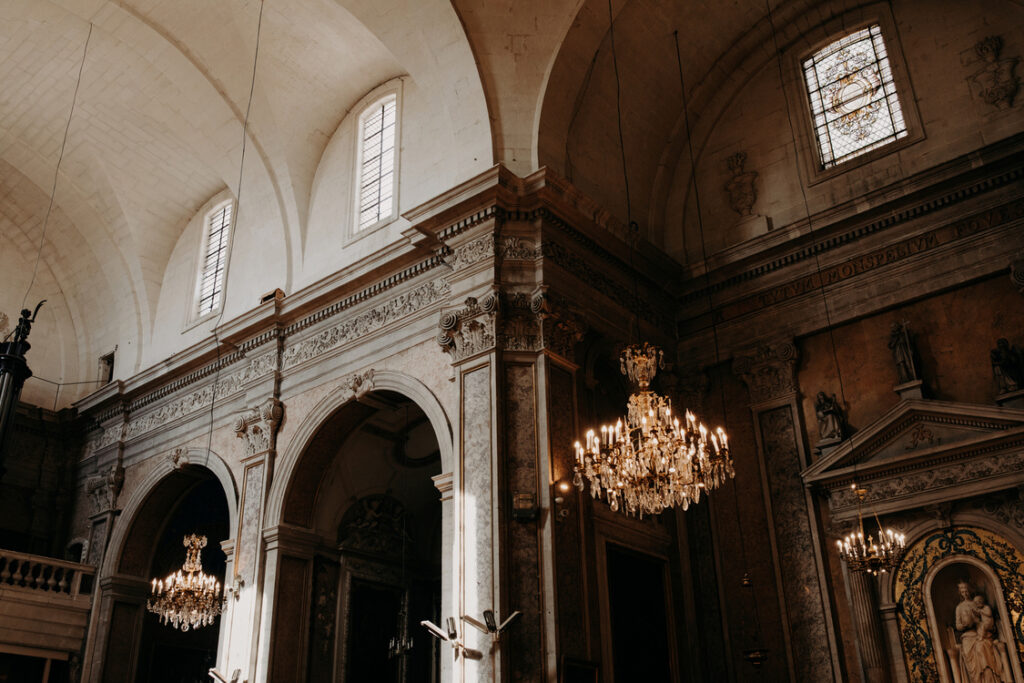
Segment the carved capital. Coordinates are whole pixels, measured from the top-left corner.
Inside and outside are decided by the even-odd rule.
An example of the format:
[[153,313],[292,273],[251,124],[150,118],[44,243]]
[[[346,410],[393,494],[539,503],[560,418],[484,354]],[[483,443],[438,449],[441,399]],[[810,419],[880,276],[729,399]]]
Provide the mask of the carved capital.
[[124,468],[118,463],[113,465],[109,471],[91,476],[86,479],[85,486],[86,491],[92,501],[94,514],[99,514],[115,510],[118,496],[123,487],[124,477]]
[[276,446],[276,433],[283,416],[284,404],[276,398],[270,397],[258,407],[246,411],[236,418],[234,427],[237,437],[246,439],[247,457],[273,451]]
[[733,362],[733,372],[744,381],[750,393],[752,405],[782,397],[797,391],[796,364],[798,353],[794,344],[788,341],[769,344],[761,344],[749,351],[736,355]]
[[443,350],[452,355],[452,362],[457,362],[487,350],[495,346],[495,320],[500,300],[499,292],[495,290],[487,294],[481,301],[474,297],[468,297],[460,309],[442,312],[438,326],[439,330],[436,340]]

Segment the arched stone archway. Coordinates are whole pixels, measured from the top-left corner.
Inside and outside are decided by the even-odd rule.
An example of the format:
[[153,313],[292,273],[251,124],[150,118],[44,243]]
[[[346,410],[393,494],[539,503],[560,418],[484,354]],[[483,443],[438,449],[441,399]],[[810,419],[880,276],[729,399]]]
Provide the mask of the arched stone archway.
[[[222,580],[227,568],[215,554],[220,552],[220,543],[229,540],[237,515],[237,494],[229,467],[217,456],[200,449],[179,449],[152,470],[130,496],[114,529],[100,569],[90,632],[92,636],[87,644],[83,681],[139,681],[140,647],[144,628],[152,629],[145,608],[153,576],[170,572],[185,558],[180,538],[173,544],[167,535],[179,533],[182,523],[191,529],[197,522],[216,530],[203,555]],[[206,648],[216,652],[216,635],[211,639],[206,631]]]
[[[267,501],[267,575],[263,615],[267,680],[319,680],[324,675],[343,676],[354,667],[352,654],[382,645],[353,642],[366,634],[350,627],[349,615],[373,595],[374,612],[397,611],[396,636],[425,641],[412,656],[396,655],[383,663],[399,672],[440,666],[432,641],[418,626],[418,620],[451,613],[450,603],[454,534],[449,492],[450,475],[444,474],[452,461],[451,431],[441,406],[421,383],[398,373],[368,373],[355,388],[350,385],[329,395],[309,414],[281,458],[280,470]],[[434,665],[420,655],[433,651]],[[389,537],[393,543],[375,543],[379,538]],[[386,613],[379,627],[394,616]]]

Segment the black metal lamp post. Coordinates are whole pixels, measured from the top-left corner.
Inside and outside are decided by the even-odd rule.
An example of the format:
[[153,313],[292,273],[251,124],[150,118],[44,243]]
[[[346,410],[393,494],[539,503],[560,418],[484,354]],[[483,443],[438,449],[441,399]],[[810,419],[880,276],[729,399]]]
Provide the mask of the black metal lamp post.
[[0,479],[5,471],[3,464],[6,454],[8,439],[14,423],[16,408],[24,382],[33,375],[24,356],[30,348],[27,338],[40,308],[46,300],[42,300],[36,307],[34,313],[24,308],[17,326],[8,339],[0,343]]

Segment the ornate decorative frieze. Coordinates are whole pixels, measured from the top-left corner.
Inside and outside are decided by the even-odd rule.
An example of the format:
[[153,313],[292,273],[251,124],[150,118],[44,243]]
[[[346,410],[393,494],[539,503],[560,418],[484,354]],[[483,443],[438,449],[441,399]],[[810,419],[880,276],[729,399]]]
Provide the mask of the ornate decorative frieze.
[[85,482],[85,489],[92,502],[94,515],[112,511],[116,508],[117,499],[124,482],[124,468],[117,462],[106,472],[88,477]]
[[246,439],[247,457],[268,452],[274,450],[276,446],[276,434],[282,418],[284,407],[282,402],[272,396],[259,406],[247,411],[235,419],[234,428],[237,437]]
[[[632,313],[637,313],[644,319],[661,329],[668,329],[672,323],[649,304],[647,297],[635,295],[633,289],[626,280],[618,282],[604,274],[603,270],[596,268],[578,255],[557,242],[546,241],[541,244],[541,251],[545,260],[549,260],[590,287]],[[623,270],[623,277],[629,276]]]
[[[874,479],[868,487],[864,503],[884,502],[907,497],[926,491],[950,490],[956,488],[963,490],[972,483],[1003,475],[1024,471],[1024,452],[1020,452],[971,458],[967,452],[959,455],[966,459],[948,463],[926,465],[920,470],[911,472],[899,471],[884,479]],[[833,488],[829,500],[829,507],[835,514],[852,513],[857,507],[857,495],[848,487]]]
[[496,254],[495,237],[491,232],[481,237],[454,248],[446,261],[454,270],[458,271],[487,259],[493,259]]
[[357,340],[390,324],[404,320],[424,308],[447,298],[450,293],[450,285],[444,280],[431,280],[364,312],[321,331],[301,341],[286,346],[282,355],[282,369],[289,369],[327,352],[338,348]]
[[786,396],[797,391],[796,367],[797,349],[791,341],[771,344],[761,344],[751,351],[735,355],[733,363],[733,372],[745,382],[749,390],[753,405]]
[[541,256],[541,251],[532,242],[516,236],[508,236],[501,241],[498,247],[498,254],[505,261],[526,261],[533,260]]

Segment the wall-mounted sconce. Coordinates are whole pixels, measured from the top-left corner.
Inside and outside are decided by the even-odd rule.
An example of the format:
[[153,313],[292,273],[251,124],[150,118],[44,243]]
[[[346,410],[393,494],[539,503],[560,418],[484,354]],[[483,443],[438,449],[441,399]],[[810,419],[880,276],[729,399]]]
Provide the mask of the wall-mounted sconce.
[[483,611],[484,623],[482,623],[472,617],[467,615],[463,615],[462,619],[482,632],[491,636],[493,642],[499,642],[501,634],[514,620],[521,616],[521,611],[514,611],[507,619],[499,624],[496,616],[493,610],[488,609]]
[[572,490],[571,484],[564,480],[556,482],[555,486],[556,494],[554,498],[555,508],[555,522],[562,522],[566,520],[570,513],[570,508],[567,502],[567,497]]
[[515,521],[525,522],[534,520],[538,517],[538,512],[536,496],[534,492],[515,491],[513,495],[512,516]]
[[456,620],[452,617],[446,618],[446,629],[444,630],[439,626],[428,620],[424,620],[419,623],[440,640],[444,642],[448,642],[453,648],[456,660],[460,655],[467,659],[481,659],[483,654],[478,651],[466,647],[458,634],[456,624]]

